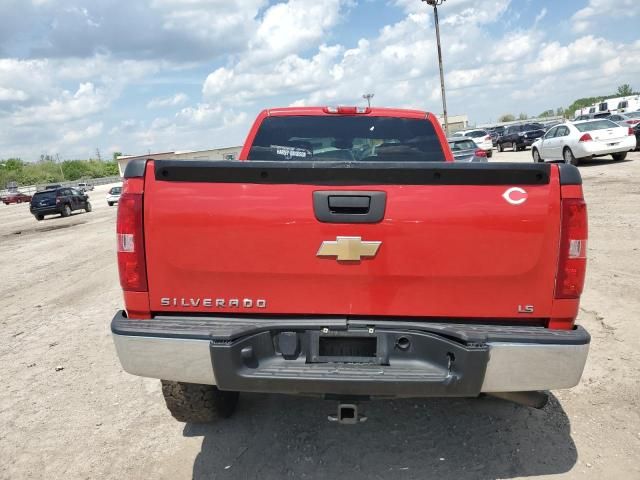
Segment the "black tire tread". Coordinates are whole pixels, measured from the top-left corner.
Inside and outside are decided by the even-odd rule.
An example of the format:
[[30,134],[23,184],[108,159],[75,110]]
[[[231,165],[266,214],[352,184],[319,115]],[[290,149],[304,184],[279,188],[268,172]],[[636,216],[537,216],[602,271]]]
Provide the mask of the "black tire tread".
[[235,410],[239,396],[238,392],[229,392],[218,390],[216,386],[161,380],[163,394],[167,407],[174,418],[180,422],[193,423],[210,423],[222,418],[229,418]]

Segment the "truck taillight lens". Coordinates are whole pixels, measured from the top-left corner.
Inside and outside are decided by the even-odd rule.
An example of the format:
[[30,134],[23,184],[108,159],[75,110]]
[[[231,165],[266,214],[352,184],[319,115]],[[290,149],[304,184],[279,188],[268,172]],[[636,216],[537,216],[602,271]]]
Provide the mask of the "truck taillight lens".
[[123,193],[120,198],[118,206],[117,225],[117,251],[120,282],[124,291],[147,291],[147,282],[145,258],[143,228],[143,199],[142,194],[132,193]]
[[588,230],[587,209],[583,199],[562,199],[562,214],[560,249],[560,253],[556,283],[555,297],[563,299],[579,298],[582,292],[585,278],[586,266],[586,254]]

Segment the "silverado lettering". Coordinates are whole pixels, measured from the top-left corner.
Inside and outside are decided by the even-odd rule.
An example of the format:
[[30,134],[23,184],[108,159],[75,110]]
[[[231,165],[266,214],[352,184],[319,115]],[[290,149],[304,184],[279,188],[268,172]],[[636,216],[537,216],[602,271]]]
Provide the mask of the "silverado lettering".
[[250,131],[238,161],[159,160],[133,161],[126,168],[117,221],[119,274],[126,307],[112,319],[113,336],[120,361],[128,373],[161,379],[167,407],[177,420],[198,423],[232,415],[241,392],[315,395],[340,401],[336,420],[356,424],[360,418],[354,400],[396,397],[476,397],[484,393],[539,407],[546,402],[545,390],[570,388],[579,383],[588,353],[590,335],[575,323],[586,272],[587,213],[579,171],[573,165],[533,163],[455,163],[437,116],[413,110],[356,107],[292,107],[261,112]]
[[267,308],[267,301],[261,298],[256,300],[247,298],[241,299],[189,298],[161,297],[160,302],[161,306],[168,307],[168,306],[181,307],[201,307],[209,308],[213,306],[220,308],[241,308]]

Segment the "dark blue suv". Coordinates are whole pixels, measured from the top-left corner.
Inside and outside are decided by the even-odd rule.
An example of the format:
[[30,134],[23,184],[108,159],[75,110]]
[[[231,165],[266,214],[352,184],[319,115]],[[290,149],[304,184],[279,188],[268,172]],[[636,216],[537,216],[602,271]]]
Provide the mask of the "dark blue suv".
[[90,213],[92,208],[87,195],[71,187],[58,187],[60,188],[49,189],[35,193],[32,198],[30,207],[30,211],[38,221],[43,220],[45,215],[59,214],[64,217],[70,216],[72,211],[82,209]]

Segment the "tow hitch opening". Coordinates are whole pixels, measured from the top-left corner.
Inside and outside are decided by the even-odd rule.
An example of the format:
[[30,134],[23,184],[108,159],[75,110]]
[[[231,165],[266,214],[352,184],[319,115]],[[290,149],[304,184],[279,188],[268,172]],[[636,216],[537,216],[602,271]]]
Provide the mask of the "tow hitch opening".
[[358,412],[358,406],[355,404],[345,404],[341,403],[338,404],[337,415],[329,415],[328,418],[329,421],[347,425],[353,425],[359,423],[365,422],[368,418]]

